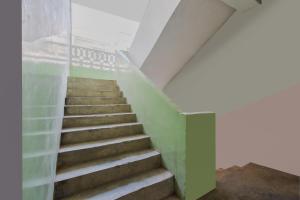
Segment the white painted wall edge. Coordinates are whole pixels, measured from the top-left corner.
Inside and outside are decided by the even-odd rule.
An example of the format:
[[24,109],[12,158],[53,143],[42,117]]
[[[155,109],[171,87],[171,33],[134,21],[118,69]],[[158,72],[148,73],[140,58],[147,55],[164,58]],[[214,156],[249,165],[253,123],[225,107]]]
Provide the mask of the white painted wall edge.
[[183,112],[180,114],[187,115],[193,115],[206,114],[211,114],[216,112],[208,111],[203,111],[201,112]]
[[180,2],[182,0],[149,0],[149,2],[139,26],[138,30],[136,34],[133,42],[128,52],[131,57],[132,61],[136,66],[141,67],[154,46],[166,25],[172,15],[173,15],[174,11]]
[[262,1],[260,0],[220,0],[222,1],[228,5],[232,7],[238,11],[245,11],[262,3]]
[[[150,79],[151,79],[156,86],[161,89],[170,81],[206,42],[209,38],[215,34],[219,29],[229,18],[234,13],[235,9],[219,0],[182,0],[178,5],[173,14],[166,24],[162,32],[151,50],[147,56],[141,67],[141,71]],[[139,54],[132,54],[135,52],[129,52],[134,56]]]

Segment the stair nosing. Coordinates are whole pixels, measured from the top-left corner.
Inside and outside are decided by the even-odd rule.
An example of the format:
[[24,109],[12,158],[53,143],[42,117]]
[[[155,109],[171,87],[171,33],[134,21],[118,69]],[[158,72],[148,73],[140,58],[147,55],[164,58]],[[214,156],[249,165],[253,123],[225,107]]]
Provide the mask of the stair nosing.
[[95,148],[102,147],[110,145],[117,144],[125,142],[129,142],[137,140],[149,139],[150,137],[150,136],[143,134],[138,134],[131,136],[121,137],[110,139],[101,140],[89,142],[78,143],[74,144],[70,144],[61,146],[58,152],[59,154],[61,153],[65,153],[74,151],[78,151],[82,150]]
[[[145,150],[133,152],[118,155],[107,158],[102,159],[98,159],[91,161],[78,164],[58,171],[56,175],[55,182],[59,182],[82,176],[83,176],[97,172],[103,171],[108,169],[121,166],[125,166],[128,164],[148,159],[152,157],[159,156],[160,154],[159,152],[154,149],[149,149]],[[76,169],[73,168],[76,167]],[[69,175],[67,174],[70,173]]]
[[66,98],[75,97],[89,97],[96,98],[94,97],[99,98],[117,98],[122,97],[124,96],[120,95],[121,93],[121,91],[119,95],[118,93],[118,95],[109,97],[101,96],[97,95],[99,96],[77,96],[67,95]]
[[[163,168],[159,168],[149,171],[149,172],[138,175],[125,179],[120,180],[109,184],[104,185],[104,186],[84,191],[66,198],[64,199],[70,199],[75,198],[78,196],[91,196],[87,193],[95,193],[92,198],[95,198],[97,194],[97,199],[102,200],[108,200],[106,199],[114,200],[118,199],[123,196],[139,191],[145,188],[147,188],[172,178],[175,176],[172,173],[167,170]],[[103,190],[108,189],[105,191]]]
[[96,96],[66,96],[66,98],[94,98],[109,99],[118,99],[116,98],[120,99],[118,98],[123,99],[127,97],[122,96],[110,97]]
[[97,81],[110,82],[118,82],[116,80],[112,79],[103,79],[91,78],[87,77],[89,78],[85,77],[76,77],[70,76],[69,78],[68,76],[68,81],[76,80],[77,79],[81,79],[93,81]]
[[142,125],[142,123],[138,122],[133,122],[131,123],[125,123],[113,124],[109,124],[93,126],[76,127],[69,128],[65,128],[61,130],[61,133],[67,133],[83,131],[96,130],[101,129],[105,129],[121,127],[133,126],[138,125]]
[[130,106],[130,104],[126,103],[122,104],[94,104],[96,105],[90,104],[85,104],[87,105],[83,104],[69,105],[65,105],[65,107],[104,107],[119,106],[123,106],[127,105],[125,106]]
[[86,88],[82,87],[76,87],[72,88],[68,87],[67,90],[82,90],[94,92],[120,92],[120,90],[102,90],[98,88],[94,90],[95,89],[90,89],[86,90]]
[[93,114],[77,115],[64,115],[64,119],[77,118],[92,117],[100,117],[111,116],[126,115],[135,115],[135,113],[131,112],[119,112],[117,113],[111,113],[97,114]]

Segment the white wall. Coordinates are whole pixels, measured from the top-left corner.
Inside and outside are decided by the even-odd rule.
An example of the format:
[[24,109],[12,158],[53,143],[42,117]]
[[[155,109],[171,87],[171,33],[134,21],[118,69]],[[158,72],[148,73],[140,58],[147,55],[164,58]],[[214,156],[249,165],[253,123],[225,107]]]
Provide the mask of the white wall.
[[121,49],[123,50],[129,48],[134,38],[136,32],[138,28],[139,24],[138,22],[114,15],[98,10],[94,9],[74,3],[72,3],[72,33],[75,35],[94,40],[101,42],[105,46],[109,46],[113,48]]
[[220,0],[182,0],[175,10],[155,44],[151,51],[143,63],[141,69],[145,75],[153,81],[159,88],[163,88],[180,70],[205,43],[227,20],[233,13],[235,10]]
[[230,6],[234,8],[238,11],[245,11],[256,6],[257,6],[257,4],[261,3],[261,0],[220,0],[222,1]]
[[150,0],[145,12],[134,40],[130,49],[129,50],[129,54],[134,63],[138,66],[141,67],[141,66],[153,47],[162,31],[180,1],[181,0]]
[[[218,150],[218,155],[222,155],[222,160],[217,161],[219,167],[227,166],[239,162],[242,158],[243,162],[256,161],[286,171],[300,175],[299,166],[299,160],[295,151],[300,152],[300,147],[291,149],[290,146],[295,147],[295,140],[300,141],[296,136],[300,131],[296,121],[296,115],[291,107],[298,108],[300,104],[290,99],[293,95],[286,95],[285,101],[275,101],[275,96],[285,93],[293,86],[300,84],[300,28],[299,24],[300,14],[299,10],[300,6],[300,0],[264,0],[262,5],[243,13],[236,13],[225,25],[193,58],[183,69],[166,87],[164,91],[183,110],[188,112],[208,110],[217,112],[217,140],[222,148]],[[247,118],[245,113],[240,115],[239,121],[229,120],[230,113],[239,113],[244,109],[248,112],[251,105],[256,104],[258,117],[262,108],[260,102],[271,95],[275,95],[271,102],[275,102],[279,111],[287,107],[288,112],[281,116],[282,124],[278,120],[270,122],[270,117],[280,113],[271,113],[270,109],[264,114],[265,118],[261,122],[254,123]],[[235,139],[239,135],[243,133],[233,129],[234,122],[238,123],[243,120],[248,126],[244,130],[257,126],[255,130],[251,132],[251,137],[248,141]],[[241,152],[247,150],[247,154],[232,154],[232,152]],[[275,137],[270,137],[272,131],[276,132]],[[265,144],[259,147],[254,141]],[[227,137],[232,141],[221,141]],[[285,127],[293,127],[293,129],[285,129]],[[275,130],[283,130],[280,134]],[[291,91],[300,93],[297,89]],[[258,155],[264,155],[264,160]],[[223,125],[218,127],[218,123]],[[268,144],[272,144],[269,149]],[[228,135],[229,131],[233,134]],[[268,124],[264,123],[268,120]]]
[[144,14],[144,12],[150,0],[72,0],[73,3],[75,3],[105,12],[125,18],[131,20],[139,22],[142,18]]
[[[262,6],[257,7],[244,13],[236,13],[214,37],[194,57],[172,81],[165,87],[165,92],[171,97],[186,111],[214,110],[220,114],[233,110],[253,101],[258,100],[262,97],[273,94],[279,91],[299,82],[300,80],[299,54],[300,50],[300,28],[299,24],[300,14],[297,9],[300,7],[300,1],[296,0],[289,0],[285,1],[277,0],[265,0]],[[186,90],[191,87],[194,90]]]

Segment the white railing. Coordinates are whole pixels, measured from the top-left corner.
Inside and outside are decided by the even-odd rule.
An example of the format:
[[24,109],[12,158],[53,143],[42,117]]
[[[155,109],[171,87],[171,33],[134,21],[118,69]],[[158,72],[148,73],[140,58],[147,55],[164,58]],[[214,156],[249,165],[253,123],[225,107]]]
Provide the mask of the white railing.
[[[118,61],[117,51],[113,49],[107,45],[99,42],[84,38],[76,36],[72,36],[71,57],[71,67],[80,67],[97,69],[106,70],[113,70],[116,68]],[[43,42],[43,49],[39,49],[39,51],[32,51],[27,50],[27,45],[25,42],[23,45],[23,51],[26,53],[25,57],[30,59],[42,59],[49,62],[58,62],[65,61],[66,56],[66,52],[64,51],[66,44],[62,43],[59,38],[55,38],[51,37],[53,38],[49,38]],[[38,42],[36,46],[41,46]]]
[[103,68],[103,69],[110,68],[114,68],[116,64],[116,57],[115,53],[108,52],[101,50],[93,48],[89,48],[81,46],[72,45],[72,66],[75,67],[79,67],[94,68],[98,69]]
[[117,60],[116,51],[111,48],[107,45],[99,42],[73,35],[72,38],[72,52],[71,56],[72,60],[72,66],[75,67],[81,67],[98,69],[107,70],[111,70],[115,68],[116,66]]

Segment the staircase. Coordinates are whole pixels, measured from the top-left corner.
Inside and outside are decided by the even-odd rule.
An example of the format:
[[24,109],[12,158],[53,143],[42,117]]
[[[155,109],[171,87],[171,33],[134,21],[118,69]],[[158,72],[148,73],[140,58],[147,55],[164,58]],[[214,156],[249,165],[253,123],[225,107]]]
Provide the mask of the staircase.
[[160,153],[152,148],[150,138],[143,133],[143,125],[137,121],[136,115],[131,112],[131,108],[124,97],[115,80],[102,80],[79,78],[68,78],[68,85],[64,119],[61,137],[61,144],[58,155],[57,162],[57,174],[55,180],[55,186],[54,199],[74,199],[78,200],[83,199],[112,200],[116,199],[129,200],[179,200],[174,194],[174,176],[162,166]]

